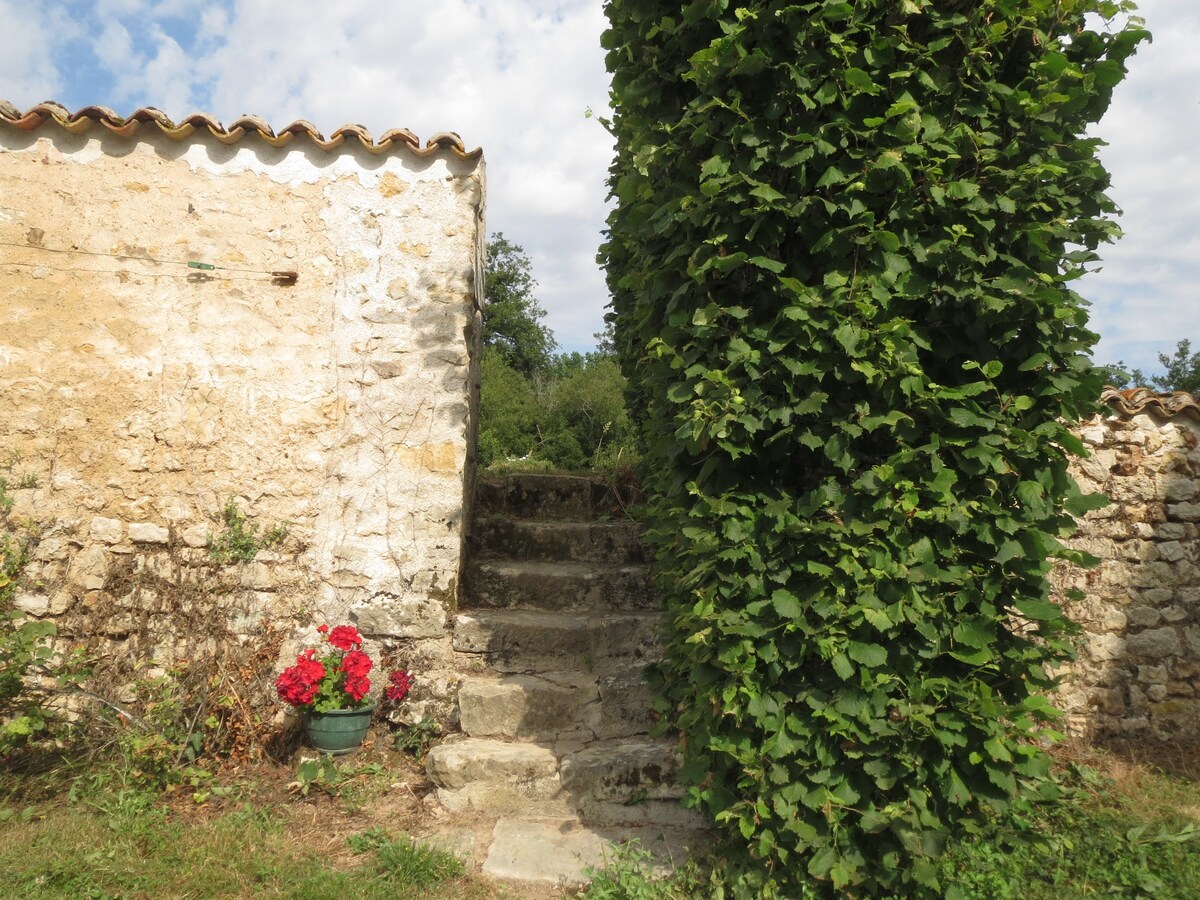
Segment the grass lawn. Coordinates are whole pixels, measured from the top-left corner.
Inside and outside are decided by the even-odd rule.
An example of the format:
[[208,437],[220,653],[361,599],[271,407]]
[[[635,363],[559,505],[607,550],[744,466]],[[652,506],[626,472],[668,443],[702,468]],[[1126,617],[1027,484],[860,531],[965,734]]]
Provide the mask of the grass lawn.
[[425,815],[419,796],[427,789],[423,769],[409,756],[384,748],[369,748],[336,763],[335,777],[299,785],[296,765],[262,765],[209,778],[203,776],[159,794],[130,785],[129,772],[113,765],[78,768],[66,764],[38,774],[6,771],[0,779],[0,872],[4,872],[3,896],[17,898],[215,898],[237,897],[338,898],[404,898],[486,900],[517,895],[468,875],[455,855],[412,842],[407,835],[419,828]]
[[1200,897],[1200,747],[1196,745],[1151,745],[1117,744],[1105,750],[1066,747],[1056,750],[1060,775],[1069,793],[1064,802],[1039,808],[1028,817],[1014,821],[987,838],[963,840],[952,845],[940,864],[944,883],[957,885],[958,896],[974,898],[1049,900],[1090,897],[1157,897],[1184,900]]

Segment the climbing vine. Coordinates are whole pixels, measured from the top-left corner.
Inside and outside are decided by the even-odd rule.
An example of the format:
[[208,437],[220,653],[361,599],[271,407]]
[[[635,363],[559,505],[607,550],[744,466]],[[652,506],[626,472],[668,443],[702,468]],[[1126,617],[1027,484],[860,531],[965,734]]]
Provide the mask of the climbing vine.
[[1084,130],[1103,114],[1144,32],[1136,18],[1120,29],[1105,24],[1131,6],[1098,0],[825,0],[821,2],[609,0],[605,43],[613,85],[617,154],[608,183],[616,203],[603,253],[614,301],[617,347],[643,420],[650,526],[673,635],[657,677],[667,720],[681,732],[691,796],[742,849],[739,888],[751,897],[837,889],[865,893],[937,889],[933,859],[949,836],[1040,790],[1048,763],[1036,740],[1056,717],[1045,696],[1054,666],[1070,658],[1072,627],[1047,594],[1048,558],[1085,561],[1059,543],[1090,504],[1067,476],[1067,455],[1084,451],[1065,424],[1092,410],[1101,385],[1089,366],[1085,303],[1069,286],[1117,232],[1098,145]]

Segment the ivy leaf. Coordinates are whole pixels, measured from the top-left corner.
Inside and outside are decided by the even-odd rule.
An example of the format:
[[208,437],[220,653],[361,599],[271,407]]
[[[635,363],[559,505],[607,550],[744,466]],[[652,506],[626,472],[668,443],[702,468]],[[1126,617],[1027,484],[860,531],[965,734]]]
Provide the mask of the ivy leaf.
[[1111,501],[1105,494],[1099,493],[1084,494],[1076,492],[1066,498],[1065,507],[1071,514],[1077,517],[1082,517],[1091,511],[1105,508],[1110,505]]
[[877,93],[879,90],[867,72],[861,69],[855,67],[851,67],[846,70],[844,77],[847,84],[851,87],[862,91],[871,94]]
[[786,267],[784,263],[762,256],[756,256],[751,258],[747,261],[754,265],[774,273],[781,273]]
[[850,642],[847,647],[847,655],[853,660],[869,668],[876,668],[887,663],[887,651],[881,645]]
[[1063,614],[1060,606],[1054,602],[1029,598],[1019,598],[1013,604],[1016,610],[1028,619],[1040,621],[1054,621],[1062,618]]
[[993,624],[983,617],[972,617],[959,622],[954,628],[952,634],[955,640],[961,644],[973,648],[984,648],[989,646],[995,641],[995,633]]
[[772,202],[786,199],[786,195],[778,191],[769,185],[764,184],[760,184],[750,190],[751,195],[768,202]]
[[854,669],[845,653],[837,653],[831,657],[830,664],[840,679],[847,680],[853,677],[854,673]]
[[803,614],[804,608],[800,601],[791,593],[780,588],[772,594],[771,601],[776,613],[782,618],[787,620],[800,618]]

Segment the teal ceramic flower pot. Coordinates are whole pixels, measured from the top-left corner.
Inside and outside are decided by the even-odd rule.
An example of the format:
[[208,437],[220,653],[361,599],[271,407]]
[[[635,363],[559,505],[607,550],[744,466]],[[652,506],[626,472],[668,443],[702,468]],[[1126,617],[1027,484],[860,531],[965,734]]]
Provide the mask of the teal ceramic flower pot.
[[360,746],[366,736],[376,704],[372,702],[366,706],[354,709],[331,710],[326,712],[311,712],[306,714],[304,724],[307,737],[310,744],[316,750],[335,755],[348,753]]

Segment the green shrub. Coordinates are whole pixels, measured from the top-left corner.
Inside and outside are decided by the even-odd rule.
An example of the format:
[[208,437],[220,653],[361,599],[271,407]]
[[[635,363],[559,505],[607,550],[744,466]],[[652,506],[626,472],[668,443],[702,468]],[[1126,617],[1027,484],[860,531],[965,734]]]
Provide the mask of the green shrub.
[[519,459],[531,455],[538,442],[539,409],[535,396],[532,380],[509,365],[498,351],[488,347],[483,353],[481,370],[480,423],[478,442],[479,464],[485,468],[508,459]]
[[588,360],[579,370],[566,375],[550,387],[545,425],[543,426],[544,442],[539,452],[557,466],[568,469],[609,468],[621,462],[622,455],[630,455],[634,434],[625,405],[625,382],[615,359],[601,357]]
[[289,522],[277,523],[262,531],[258,523],[248,521],[240,509],[235,498],[230,496],[222,510],[221,515],[224,528],[219,535],[210,535],[208,543],[209,556],[215,561],[224,564],[253,561],[261,550],[279,546],[286,540],[289,530]]
[[1089,28],[1087,14],[1115,15],[1119,4],[1090,0],[770,2],[610,0],[604,43],[613,80],[617,153],[609,183],[616,202],[603,255],[613,296],[617,347],[643,431],[649,530],[673,632],[657,680],[667,721],[682,732],[690,800],[707,811],[739,852],[730,856],[736,890],[746,896],[937,889],[936,858],[947,839],[1040,790],[1048,763],[1036,740],[1055,717],[1042,693],[1054,683],[1047,670],[1069,658],[1071,627],[1047,594],[1048,556],[1084,561],[1060,546],[1075,514],[1089,507],[1067,476],[1067,453],[1084,450],[1065,424],[1093,411],[1100,384],[1091,370],[1084,301],[1068,287],[1116,230],[1089,124],[1099,119],[1144,31]]
[[714,896],[714,891],[704,889],[702,874],[698,867],[690,863],[671,873],[656,872],[654,856],[636,842],[619,845],[611,855],[606,854],[604,866],[598,869],[585,869],[584,874],[590,879],[588,885],[576,895],[576,900],[688,900],[703,896]]
[[630,464],[636,456],[633,446],[634,434],[624,402],[625,381],[615,360],[600,354],[574,354],[557,357],[553,366],[534,376],[525,376],[507,364],[497,352],[490,348],[484,350],[482,371],[479,461],[484,468],[521,461],[564,470],[607,468]]
[[375,828],[350,838],[349,842],[352,850],[358,854],[373,851],[376,855],[375,866],[377,877],[407,888],[430,888],[459,877],[464,873],[463,862],[452,853],[417,842],[411,838],[403,835],[395,839],[391,838],[381,829]]
[[[30,619],[9,609],[0,609],[0,757],[46,729],[52,718],[44,694],[31,690],[25,680],[31,674],[49,668],[55,657],[48,641],[56,634],[54,623]],[[6,587],[5,576],[0,575],[0,592]]]

